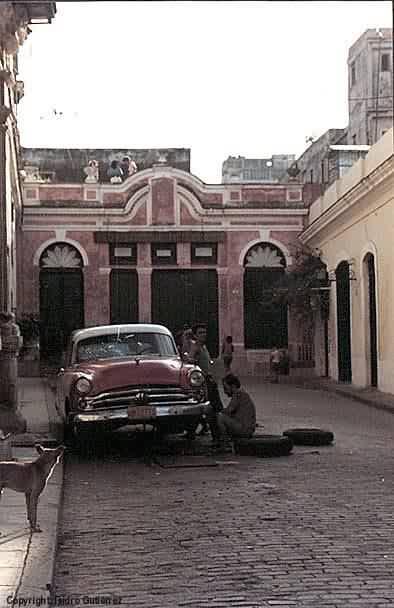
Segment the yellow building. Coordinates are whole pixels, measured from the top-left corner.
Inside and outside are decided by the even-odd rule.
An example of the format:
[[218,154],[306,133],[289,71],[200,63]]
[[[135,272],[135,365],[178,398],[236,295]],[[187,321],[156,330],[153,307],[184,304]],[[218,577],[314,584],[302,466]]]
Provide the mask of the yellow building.
[[391,129],[371,148],[367,156],[356,163],[343,178],[337,181],[318,199],[310,207],[308,226],[301,235],[301,241],[310,248],[320,250],[322,259],[327,266],[330,288],[328,321],[316,310],[315,315],[315,335],[316,373],[361,387],[375,386],[381,391],[394,393],[394,245],[394,154],[393,129]]

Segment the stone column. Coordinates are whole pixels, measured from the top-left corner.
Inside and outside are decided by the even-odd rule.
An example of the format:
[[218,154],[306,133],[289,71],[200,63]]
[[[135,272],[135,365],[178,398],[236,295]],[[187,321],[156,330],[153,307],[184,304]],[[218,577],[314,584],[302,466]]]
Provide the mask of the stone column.
[[231,299],[229,295],[228,285],[227,268],[222,268],[217,268],[218,282],[218,308],[219,324],[218,322],[219,330],[219,346],[220,348],[224,337],[231,334],[230,327],[230,313]]
[[228,296],[228,314],[227,318],[228,324],[228,334],[233,336],[234,354],[234,369],[236,372],[246,368],[246,354],[244,342],[244,311],[243,278],[243,268],[239,268],[236,272],[229,272],[228,277],[228,287],[227,292]]
[[138,306],[139,318],[139,322],[144,323],[151,323],[151,280],[152,268],[148,268],[137,268],[138,276],[138,295],[139,301]]
[[0,428],[5,434],[10,433],[22,433],[26,431],[26,423],[19,410],[18,404],[17,381],[17,358],[23,342],[18,325],[15,322],[15,318],[14,313],[0,312],[0,335],[1,339],[0,360]]
[[85,305],[85,327],[110,324],[110,291],[109,287],[110,283],[110,268],[95,268],[91,266],[84,267],[84,283]]

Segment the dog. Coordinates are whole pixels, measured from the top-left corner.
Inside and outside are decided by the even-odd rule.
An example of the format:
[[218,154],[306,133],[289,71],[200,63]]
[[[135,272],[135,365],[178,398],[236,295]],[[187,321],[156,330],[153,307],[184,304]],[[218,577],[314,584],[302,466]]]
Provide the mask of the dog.
[[52,474],[55,467],[64,453],[65,447],[62,446],[52,449],[36,444],[35,447],[39,455],[34,461],[24,462],[5,461],[0,463],[0,498],[4,488],[8,488],[18,492],[24,492],[26,500],[27,518],[32,532],[42,532],[41,528],[37,524],[37,506],[39,497],[45,487],[48,480]]

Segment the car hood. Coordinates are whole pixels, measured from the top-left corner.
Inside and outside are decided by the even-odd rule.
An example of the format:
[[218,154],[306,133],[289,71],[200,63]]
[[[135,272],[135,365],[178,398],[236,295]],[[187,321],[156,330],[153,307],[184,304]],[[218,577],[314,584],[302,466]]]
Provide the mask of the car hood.
[[176,385],[183,384],[182,380],[185,376],[187,371],[186,366],[179,359],[173,358],[168,358],[146,359],[137,357],[136,359],[120,359],[113,361],[105,360],[87,363],[79,366],[79,372],[90,375],[93,385],[93,394],[117,388],[128,387],[135,385]]

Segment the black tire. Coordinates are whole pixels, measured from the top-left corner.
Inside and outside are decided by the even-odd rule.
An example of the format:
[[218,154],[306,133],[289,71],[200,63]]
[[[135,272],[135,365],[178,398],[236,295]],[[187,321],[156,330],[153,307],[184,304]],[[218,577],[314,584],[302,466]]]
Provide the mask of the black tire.
[[256,435],[250,438],[240,439],[235,439],[234,444],[236,453],[242,455],[247,455],[263,457],[284,456],[289,455],[293,447],[293,443],[290,438],[279,435]]
[[327,430],[310,428],[298,428],[294,429],[289,429],[283,432],[283,435],[291,439],[295,445],[318,446],[328,445],[332,443],[334,439],[334,436],[333,432]]

